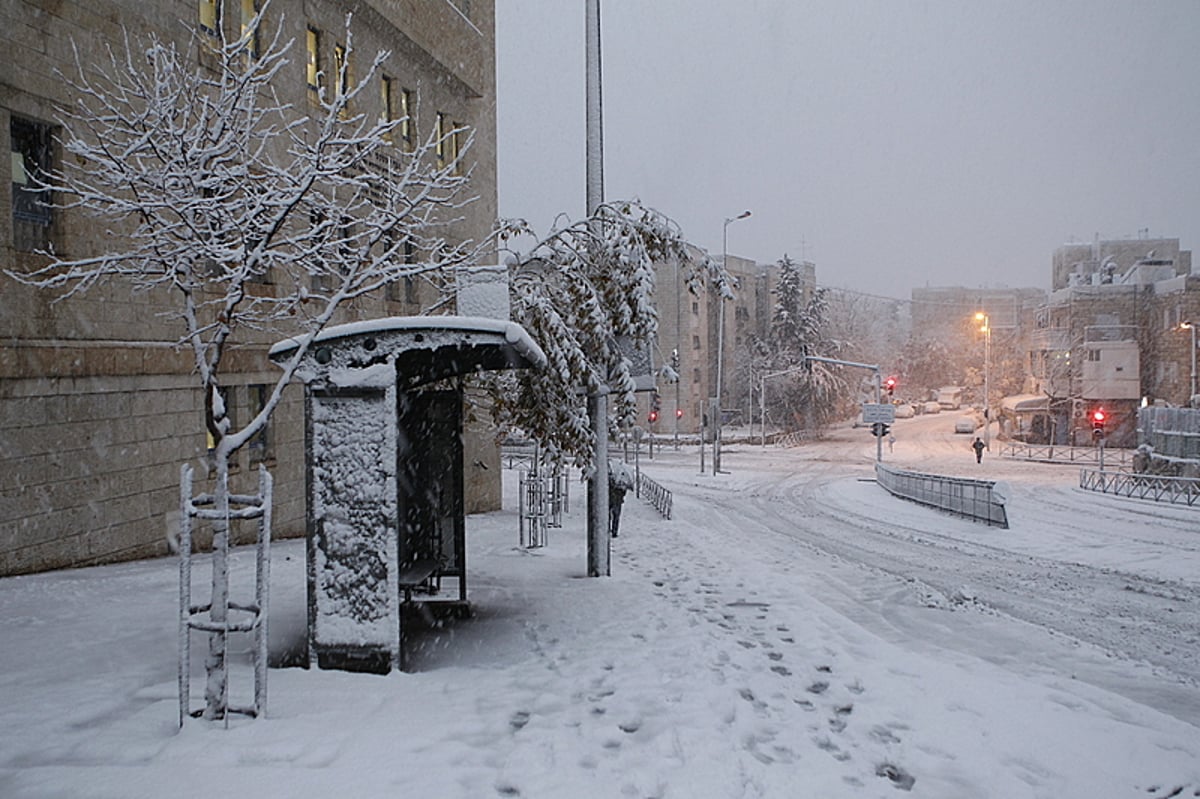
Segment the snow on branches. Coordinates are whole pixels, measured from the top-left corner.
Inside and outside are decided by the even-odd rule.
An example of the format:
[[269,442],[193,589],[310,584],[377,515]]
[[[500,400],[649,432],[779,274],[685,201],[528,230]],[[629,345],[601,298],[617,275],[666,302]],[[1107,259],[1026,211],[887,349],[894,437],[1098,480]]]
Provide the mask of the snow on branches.
[[619,342],[628,342],[639,349],[649,347],[657,331],[657,313],[654,303],[654,264],[677,262],[690,292],[698,294],[709,285],[728,296],[731,282],[722,266],[705,256],[691,253],[675,223],[660,213],[635,202],[612,202],[601,205],[591,217],[552,231],[511,267],[513,320],[522,325],[547,354],[547,368],[494,377],[510,390],[497,390],[495,411],[501,427],[518,427],[537,437],[553,460],[568,460],[590,469],[593,445],[586,395],[607,390],[614,399],[611,421],[617,426],[631,422],[635,410],[633,374]]
[[783,405],[787,416],[807,428],[823,426],[837,417],[837,399],[845,395],[846,383],[839,367],[808,360],[809,356],[835,357],[842,348],[840,343],[831,339],[826,332],[828,307],[826,290],[814,287],[808,294],[802,272],[786,254],[778,263],[779,277],[775,292],[776,297],[768,339],[768,348],[776,370],[795,370],[783,392],[777,393],[776,403]]
[[[123,53],[109,48],[103,63],[95,65],[76,52],[77,74],[65,78],[76,101],[63,112],[65,167],[42,177],[40,189],[53,193],[60,207],[94,217],[107,229],[95,238],[110,249],[71,258],[51,252],[48,265],[31,273],[9,273],[27,284],[58,290],[65,298],[112,279],[126,280],[134,291],[162,291],[175,295],[164,313],[180,322],[180,339],[193,353],[196,370],[209,395],[217,384],[220,358],[239,328],[316,335],[343,304],[398,280],[469,263],[491,240],[474,245],[449,242],[445,233],[472,199],[461,164],[469,139],[450,164],[436,157],[440,145],[463,131],[435,131],[408,149],[391,146],[390,138],[405,119],[386,119],[357,109],[372,107],[367,94],[386,53],[380,52],[360,76],[327,81],[321,74],[315,104],[300,110],[279,98],[274,87],[288,64],[293,42],[282,40],[282,22],[264,47],[249,31],[237,40],[194,41],[202,55],[151,34],[142,41],[126,35]],[[218,444],[233,452],[262,426],[292,374],[288,368],[262,414]],[[344,74],[354,50],[350,19],[346,19]],[[412,263],[411,253],[430,254],[425,262]]]

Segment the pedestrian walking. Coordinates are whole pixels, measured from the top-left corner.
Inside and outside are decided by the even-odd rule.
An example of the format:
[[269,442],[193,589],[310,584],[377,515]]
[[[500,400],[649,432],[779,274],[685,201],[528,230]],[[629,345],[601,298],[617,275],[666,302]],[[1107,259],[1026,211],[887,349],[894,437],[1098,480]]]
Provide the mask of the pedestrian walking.
[[627,491],[634,487],[634,478],[624,463],[610,458],[608,462],[609,470],[609,479],[608,483],[609,493],[610,533],[611,537],[617,537],[622,506]]
[[985,448],[984,442],[978,437],[976,437],[972,445],[977,459],[977,463],[981,463],[982,459],[982,455]]

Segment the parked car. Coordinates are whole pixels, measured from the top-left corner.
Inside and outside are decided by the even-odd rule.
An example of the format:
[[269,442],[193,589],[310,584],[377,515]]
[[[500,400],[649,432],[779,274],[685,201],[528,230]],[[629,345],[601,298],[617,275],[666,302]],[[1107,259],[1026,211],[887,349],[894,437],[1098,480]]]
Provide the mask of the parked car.
[[895,418],[912,418],[915,414],[915,410],[911,404],[903,403],[895,405]]
[[963,433],[968,434],[974,433],[977,427],[977,420],[972,416],[962,416],[955,421],[955,433],[959,434]]
[[941,413],[941,405],[935,401],[930,401],[923,404],[924,413],[929,414]]

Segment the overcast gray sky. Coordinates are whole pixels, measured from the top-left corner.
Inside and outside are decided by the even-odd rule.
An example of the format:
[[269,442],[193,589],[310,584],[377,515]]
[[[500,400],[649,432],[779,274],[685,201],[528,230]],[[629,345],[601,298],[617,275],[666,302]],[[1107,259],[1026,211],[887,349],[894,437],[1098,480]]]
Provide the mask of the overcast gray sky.
[[[903,298],[916,286],[1049,286],[1051,253],[1064,242],[1139,235],[1177,237],[1185,249],[1200,250],[1200,0],[995,0],[925,0],[601,0],[606,198],[636,198],[675,219],[688,239],[719,255],[723,221],[749,208],[753,216],[728,226],[730,253],[772,263],[785,254],[815,261],[819,283]],[[584,211],[584,0],[496,0],[500,211],[547,230],[558,212],[577,220]]]

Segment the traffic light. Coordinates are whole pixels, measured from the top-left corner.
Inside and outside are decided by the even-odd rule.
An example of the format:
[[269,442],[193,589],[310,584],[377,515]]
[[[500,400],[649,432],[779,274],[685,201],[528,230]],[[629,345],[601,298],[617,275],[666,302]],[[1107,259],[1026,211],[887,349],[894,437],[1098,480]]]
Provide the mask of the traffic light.
[[897,381],[895,377],[888,377],[885,383],[887,394],[891,397],[894,393],[894,391]]
[[675,413],[677,419],[681,419],[683,417],[684,413],[683,409],[681,408],[677,408]]
[[1098,440],[1103,437],[1105,425],[1107,418],[1105,411],[1101,408],[1098,408],[1092,412],[1091,417],[1093,432],[1093,438]]
[[649,422],[653,423],[658,421],[661,408],[661,396],[656,390],[652,393],[650,409],[648,417]]
[[872,434],[877,437],[881,438],[889,434],[890,427],[887,423],[876,422],[872,424]]

